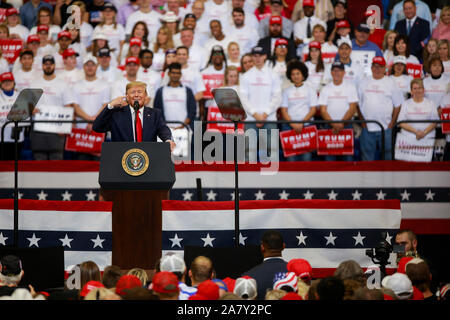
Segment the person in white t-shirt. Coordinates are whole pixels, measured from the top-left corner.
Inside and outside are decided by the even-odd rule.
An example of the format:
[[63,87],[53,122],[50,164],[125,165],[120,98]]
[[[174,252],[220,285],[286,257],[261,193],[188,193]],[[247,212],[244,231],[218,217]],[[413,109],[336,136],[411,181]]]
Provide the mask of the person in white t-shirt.
[[[217,45],[212,48],[208,62],[205,69],[201,71],[202,78],[204,83],[209,80],[204,77],[218,75],[223,79],[227,65],[227,61],[224,50],[221,46]],[[199,109],[200,115],[207,115],[208,111],[208,108],[211,104],[213,99],[205,98],[200,101],[199,105]]]
[[[282,96],[282,101],[280,107],[282,119],[288,121],[294,120],[301,121],[308,121],[312,119],[316,113],[318,104],[317,93],[306,81],[308,77],[308,68],[300,61],[295,60],[288,63],[286,74],[292,85],[283,91]],[[282,130],[295,130],[296,133],[301,133],[304,127],[307,126],[307,123],[290,123],[288,124],[282,124]],[[304,153],[304,154],[292,156],[287,158],[288,161],[312,161],[312,153]]]
[[204,2],[203,0],[197,0],[193,2],[191,8],[192,12],[196,18],[196,25],[194,30],[195,32],[195,37],[194,42],[196,45],[203,46],[205,41],[210,37],[210,31],[209,22],[207,18],[206,18]]
[[[410,53],[410,50],[409,39],[406,35],[400,34],[395,38],[395,39],[393,51],[393,56],[391,59],[395,56],[400,56],[398,55],[404,56],[406,57],[407,63],[417,64],[421,64],[418,58]],[[390,60],[386,62],[388,65],[392,65],[393,61],[393,60]]]
[[[364,79],[359,87],[359,97],[360,101],[359,108],[359,115],[362,120],[374,120],[379,122],[383,127],[385,135],[384,146],[385,144],[384,156],[384,160],[392,160],[392,129],[396,122],[401,105],[403,102],[403,96],[392,78],[385,76],[386,68],[386,62],[383,57],[374,57],[371,65],[372,76]],[[362,132],[360,137],[362,161],[372,161],[377,159],[377,149],[381,149],[381,129],[379,125],[375,123],[367,123],[362,125]]]
[[391,68],[390,76],[389,77],[393,79],[397,86],[401,91],[405,100],[410,96],[410,85],[413,77],[408,74],[406,67],[406,56],[395,56],[393,59],[393,64]]
[[235,39],[230,35],[226,35],[223,31],[222,24],[219,19],[215,19],[210,21],[210,29],[212,37],[206,41],[204,45],[205,51],[208,55],[210,53],[212,48],[216,45],[219,45],[223,47],[223,48],[227,48],[230,41],[235,41]]
[[[313,41],[308,44],[309,49],[308,54],[305,60],[305,64],[309,72],[307,81],[310,86],[319,94],[321,90],[325,83],[324,78],[325,67],[324,64],[321,51],[321,43],[317,41]],[[330,82],[331,80],[331,72],[330,73]],[[331,66],[329,70],[331,71]]]
[[63,51],[62,58],[63,56],[64,69],[59,72],[58,75],[69,87],[72,87],[84,77],[82,70],[76,68],[77,62],[77,53],[71,47]]
[[124,96],[126,92],[125,91],[126,86],[128,83],[138,81],[137,74],[140,67],[140,63],[139,58],[135,57],[128,57],[125,61],[125,74],[117,79],[113,84],[111,91],[111,96],[114,97]]
[[10,37],[15,34],[16,35],[25,42],[26,41],[29,34],[29,29],[20,23],[20,19],[19,12],[16,8],[13,7],[6,10],[6,23],[9,30],[10,36]]
[[49,37],[49,27],[46,25],[39,25],[38,27],[37,25],[36,33],[39,37],[40,41],[40,45],[38,50],[38,54],[42,56],[55,53],[55,49]]
[[226,26],[227,24],[227,19],[229,15],[230,11],[229,1],[221,0],[211,0],[205,2],[204,5],[205,10],[204,15],[204,17],[209,24],[212,20],[218,20],[221,22],[222,26]]
[[[76,102],[74,105],[75,115],[77,116],[77,120],[81,120],[94,121],[96,117],[103,107],[111,100],[110,93],[110,88],[108,84],[96,76],[97,66],[97,59],[91,55],[87,55],[82,62],[84,62],[83,67],[84,78],[74,84],[73,91],[76,98]],[[99,160],[98,156],[95,156],[91,154],[81,153],[76,153],[75,158],[78,160]],[[92,129],[92,123],[77,123],[76,127],[81,128],[86,128],[89,133]]]
[[244,23],[246,18],[244,10],[241,8],[234,8],[232,12],[232,23],[230,26],[228,31],[230,34],[240,46],[241,52],[243,54],[250,52],[253,47],[257,44],[259,37],[258,33],[256,28]]
[[[338,53],[339,59],[335,58],[335,61],[341,61],[345,66],[345,75],[344,80],[352,82],[357,89],[360,82],[365,77],[364,70],[360,65],[351,60],[352,46],[352,42],[347,39],[340,39],[337,41],[338,47]],[[331,81],[331,69],[330,65],[326,65],[324,75],[323,82],[327,83]]]
[[58,34],[61,30],[60,26],[52,23],[52,10],[47,7],[40,7],[37,14],[37,18],[36,25],[30,29],[30,34],[36,34],[40,31],[37,31],[38,26],[43,25],[47,26],[49,31],[47,36],[50,42],[56,41],[57,37]]
[[[1,74],[0,75],[0,129],[8,121],[7,116],[19,94],[19,91],[15,87],[15,80],[13,74],[10,72],[6,72]],[[11,123],[4,128],[4,135],[0,151],[1,151],[0,160],[15,160],[15,135],[17,135],[18,146],[17,158],[20,159],[20,155],[24,139],[24,130],[23,126],[27,124],[19,124],[18,131],[16,131],[14,124]]]
[[107,82],[110,86],[110,87],[114,84],[116,80],[123,76],[121,70],[111,64],[112,59],[110,50],[107,48],[100,48],[97,53],[98,64],[97,73],[97,77],[102,80]]
[[141,21],[146,21],[149,32],[149,37],[148,41],[151,42],[155,40],[157,32],[161,26],[160,17],[161,19],[162,15],[156,11],[151,9],[151,0],[141,0],[140,6],[139,10],[136,11],[129,15],[126,25],[125,32],[129,36],[136,22]]
[[433,101],[437,106],[441,102],[442,98],[448,91],[449,86],[450,78],[444,74],[444,67],[442,61],[438,57],[430,59],[430,73],[423,81],[424,86],[425,90],[425,97]]
[[189,58],[188,63],[190,67],[199,71],[205,67],[207,60],[207,56],[204,48],[199,46],[194,43],[194,32],[192,29],[184,28],[180,32],[180,40],[183,46],[187,47],[189,50]]
[[[409,120],[439,120],[439,117],[437,105],[431,99],[427,99],[424,93],[425,91],[422,79],[414,79],[411,83],[411,98],[407,100],[402,104],[400,112],[398,116],[398,122]],[[402,134],[413,135],[417,140],[426,139],[434,139],[435,133],[436,123],[430,123],[424,122],[412,123],[404,122],[399,124]]]
[[151,104],[154,99],[156,91],[161,85],[162,80],[161,73],[155,71],[151,68],[152,64],[153,56],[153,52],[148,49],[142,49],[139,54],[139,58],[141,65],[139,69],[137,74],[137,78],[141,81],[147,83],[147,92],[148,96],[151,100]]
[[315,25],[320,24],[326,29],[327,26],[325,22],[314,15],[315,8],[314,1],[308,0],[303,2],[303,7],[304,17],[294,23],[293,31],[295,43],[298,47],[300,45],[306,45],[310,43],[308,42],[314,41],[313,36],[313,29]]
[[107,37],[110,49],[116,52],[118,57],[122,57],[121,56],[122,49],[125,42],[125,30],[121,24],[117,23],[116,16],[117,10],[113,4],[105,2],[103,11],[102,12],[102,22],[97,25],[94,29],[94,33],[101,33]]
[[[181,83],[189,88],[193,91],[196,102],[200,101],[203,97],[203,93],[206,89],[200,72],[196,68],[192,68],[189,64],[189,48],[181,46],[176,49],[176,61],[182,65],[182,72]],[[166,85],[169,81],[168,77],[164,77],[162,84]]]
[[[316,24],[313,28],[313,37],[312,41],[318,41],[321,45],[321,51],[323,60],[325,64],[329,64],[333,62],[336,56],[338,49],[334,44],[328,41],[325,41],[326,35],[326,30],[324,26],[320,24]],[[309,46],[304,46],[302,50],[302,57],[306,57],[309,51]]]
[[[169,80],[168,84],[163,86],[158,89],[155,96],[154,107],[162,111],[164,121],[178,121],[190,126],[192,129],[196,112],[196,102],[192,90],[181,83],[182,65],[176,62],[169,65],[168,70],[168,76]],[[182,124],[171,124],[171,128],[180,129],[184,127]]]
[[[42,58],[42,63],[43,77],[35,80],[31,85],[32,88],[43,88],[43,93],[33,113],[44,112],[51,106],[63,107],[68,107],[72,108],[76,101],[73,95],[73,91],[67,84],[55,75],[55,58],[51,55],[47,55]],[[65,139],[65,135],[62,135],[54,133],[39,132],[32,129],[30,136],[32,153],[35,160],[62,160],[63,156]]]
[[[272,135],[277,134],[276,138],[278,143],[278,136],[277,125],[274,123],[266,123],[266,121],[276,121],[276,114],[281,102],[281,85],[279,77],[265,64],[266,56],[263,48],[257,46],[252,49],[254,64],[252,68],[242,75],[240,82],[240,98],[247,114],[247,121],[258,121],[258,123],[247,123],[244,130],[255,130],[259,146],[266,146],[266,150],[262,149],[251,143],[246,143],[247,159],[252,162],[265,159],[268,157],[278,156],[278,151],[273,143]],[[260,129],[267,129],[266,135],[260,136]]]
[[26,88],[30,88],[31,83],[32,83],[36,76],[36,75],[32,68],[34,61],[34,55],[32,51],[27,49],[21,52],[18,60],[20,65],[20,67],[13,71],[14,76],[16,85],[15,87],[19,92]]
[[[328,121],[335,120],[339,120],[343,121],[352,119],[355,114],[357,109],[358,97],[356,87],[350,82],[344,81],[345,73],[345,65],[341,62],[337,61],[332,64],[331,69],[332,81],[322,88],[319,96],[318,103],[320,107],[320,113],[323,119]],[[341,122],[337,122],[324,126],[327,128],[331,128],[334,134],[338,134],[341,130],[352,128],[352,125]],[[329,155],[325,156],[325,161],[335,161],[339,159],[345,161],[352,161],[354,156],[348,155],[340,156],[339,158],[336,156]]]
[[444,66],[444,74],[449,77],[450,77],[450,40],[448,39],[442,39],[438,42],[438,46],[437,50],[440,58]]

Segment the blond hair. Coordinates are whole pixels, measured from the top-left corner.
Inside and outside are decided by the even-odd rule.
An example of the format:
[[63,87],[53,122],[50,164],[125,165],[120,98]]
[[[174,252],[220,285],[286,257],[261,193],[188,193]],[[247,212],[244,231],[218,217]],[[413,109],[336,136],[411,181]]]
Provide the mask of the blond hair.
[[412,90],[413,85],[416,84],[420,86],[422,88],[424,88],[423,80],[419,78],[416,78],[412,80],[410,84],[410,89]]
[[148,283],[149,279],[147,273],[144,269],[138,268],[134,268],[130,270],[129,270],[127,274],[128,275],[133,275],[137,277],[138,277],[141,282],[142,285],[144,286]]
[[126,86],[126,91],[127,93],[129,89],[137,87],[144,87],[147,94],[147,84],[143,82],[139,81],[131,81],[133,82],[129,82]]

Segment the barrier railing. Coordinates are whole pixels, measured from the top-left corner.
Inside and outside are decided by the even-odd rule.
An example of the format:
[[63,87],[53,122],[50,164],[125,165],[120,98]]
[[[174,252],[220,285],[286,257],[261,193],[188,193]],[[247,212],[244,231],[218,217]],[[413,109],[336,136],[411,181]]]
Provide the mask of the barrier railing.
[[[350,124],[357,124],[374,123],[380,127],[381,137],[381,159],[384,160],[385,148],[385,131],[382,124],[375,120],[363,120],[355,119],[353,120],[311,120],[307,121],[293,120],[287,121],[289,120],[264,121],[265,124],[285,124],[296,123],[301,124],[320,125],[337,123]],[[90,120],[22,120],[17,123],[28,123],[31,125],[35,123],[70,123],[74,124],[81,123],[94,123]],[[259,121],[240,121],[232,122],[225,120],[220,121],[202,121],[202,124],[225,123],[229,124],[234,123],[235,125],[240,124],[253,124],[262,123]],[[1,137],[2,151],[3,153],[4,131],[7,125],[15,122],[11,121],[6,121],[1,129]],[[180,121],[166,121],[167,124],[179,124],[191,131],[190,126]],[[190,137],[189,140],[190,143]]]

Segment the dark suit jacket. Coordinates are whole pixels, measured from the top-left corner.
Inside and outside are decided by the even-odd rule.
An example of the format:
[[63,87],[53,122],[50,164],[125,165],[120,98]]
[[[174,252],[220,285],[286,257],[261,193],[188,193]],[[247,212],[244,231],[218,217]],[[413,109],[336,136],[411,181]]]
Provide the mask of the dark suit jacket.
[[[421,42],[427,39],[429,39],[430,35],[430,29],[429,22],[419,17],[417,17],[414,23],[411,28],[409,36],[410,42],[409,40],[410,48],[410,53],[418,58],[422,63],[423,59],[423,48]],[[396,23],[395,27],[395,31],[399,32],[401,34],[407,35],[407,23],[406,19],[402,19]]]
[[280,257],[278,258],[271,258],[256,266],[243,274],[251,277],[255,279],[257,283],[258,299],[260,300],[264,300],[267,289],[271,290],[273,287],[273,280],[276,273],[281,272],[287,272],[287,262]]
[[[112,141],[117,142],[130,142],[134,141],[132,122],[132,115],[129,106],[124,106],[126,107],[109,109],[105,107],[102,112],[98,115],[93,124],[93,130],[100,133],[111,132]],[[146,142],[156,142],[158,137],[160,137],[162,141],[171,140],[172,135],[170,130],[165,123],[162,117],[161,111],[153,108],[144,107],[143,120],[143,135],[142,140]]]
[[[257,46],[258,46],[262,47],[264,52],[267,56],[267,59],[270,59],[272,57],[271,50],[271,42],[272,36],[267,36],[269,37],[262,38],[259,40]],[[280,37],[286,39],[288,42],[288,48],[287,59],[289,60],[293,58],[296,58],[296,47],[294,41],[291,39]]]

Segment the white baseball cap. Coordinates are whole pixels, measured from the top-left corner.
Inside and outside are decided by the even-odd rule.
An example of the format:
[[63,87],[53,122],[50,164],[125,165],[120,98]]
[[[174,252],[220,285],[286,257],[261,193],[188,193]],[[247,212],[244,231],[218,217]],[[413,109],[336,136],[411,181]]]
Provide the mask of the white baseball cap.
[[393,64],[400,63],[405,64],[406,66],[407,61],[405,56],[394,56],[393,59]]
[[409,279],[407,275],[400,273],[394,273],[393,275],[384,277],[382,281],[382,287],[388,288],[392,290],[400,300],[407,300],[412,297],[413,293],[413,288],[411,280]]

